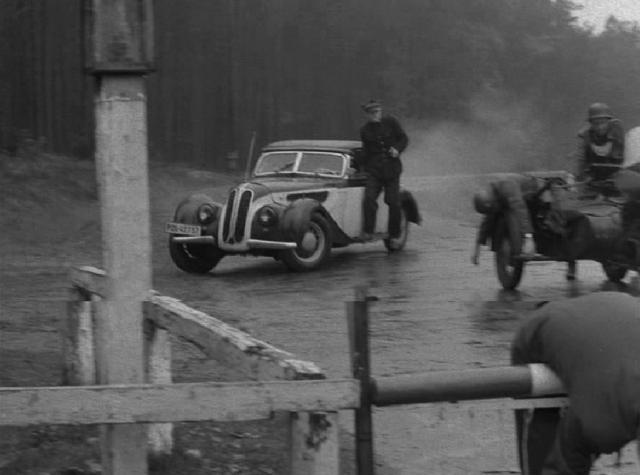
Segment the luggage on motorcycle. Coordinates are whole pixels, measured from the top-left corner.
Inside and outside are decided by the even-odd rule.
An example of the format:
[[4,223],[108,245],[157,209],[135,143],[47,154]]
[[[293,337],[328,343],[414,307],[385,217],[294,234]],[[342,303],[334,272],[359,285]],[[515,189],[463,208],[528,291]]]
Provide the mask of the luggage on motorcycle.
[[612,243],[622,235],[623,225],[621,212],[619,207],[605,203],[585,204],[580,210],[583,215],[587,217],[592,230],[594,239],[596,239],[598,246],[605,246]]

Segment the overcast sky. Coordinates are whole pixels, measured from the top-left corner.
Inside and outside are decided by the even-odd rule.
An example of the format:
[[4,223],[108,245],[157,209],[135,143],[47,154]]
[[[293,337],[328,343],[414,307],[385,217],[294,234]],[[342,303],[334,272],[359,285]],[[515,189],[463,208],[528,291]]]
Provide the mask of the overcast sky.
[[635,21],[640,23],[640,0],[576,0],[576,3],[584,5],[584,9],[576,13],[581,24],[587,22],[596,27],[596,30],[602,30],[607,19],[611,14],[621,20],[628,21]]

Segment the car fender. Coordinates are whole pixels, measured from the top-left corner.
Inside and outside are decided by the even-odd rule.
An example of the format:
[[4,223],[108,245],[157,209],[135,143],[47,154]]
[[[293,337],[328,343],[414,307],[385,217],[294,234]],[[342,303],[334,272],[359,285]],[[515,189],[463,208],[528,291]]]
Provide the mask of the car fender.
[[417,203],[411,192],[405,190],[401,190],[400,196],[402,208],[403,208],[406,214],[408,221],[417,224],[421,224],[422,220],[418,207]]
[[[223,205],[215,201],[205,194],[200,193],[191,195],[180,202],[176,208],[174,215],[174,222],[188,224],[198,225],[203,227],[203,235],[217,236],[218,227],[220,222],[220,218],[223,209]],[[218,218],[205,225],[200,224],[197,216],[199,207],[204,204],[208,204],[218,209]]]
[[295,201],[284,210],[282,221],[282,228],[284,233],[292,239],[297,240],[304,231],[308,229],[311,217],[314,212],[318,211],[327,217],[327,212],[317,200],[307,198],[303,198]]
[[209,204],[221,211],[222,209],[222,205],[216,202],[207,195],[202,193],[198,193],[189,196],[181,201],[177,206],[174,215],[174,221],[176,222],[188,224],[198,224],[197,213],[199,207],[204,204]]

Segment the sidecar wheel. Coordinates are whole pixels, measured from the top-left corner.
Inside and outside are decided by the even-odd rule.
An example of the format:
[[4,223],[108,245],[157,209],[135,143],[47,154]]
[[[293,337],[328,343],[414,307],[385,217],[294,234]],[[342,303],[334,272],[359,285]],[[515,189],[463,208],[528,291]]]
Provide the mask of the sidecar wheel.
[[498,238],[495,254],[495,265],[499,282],[505,290],[512,290],[516,289],[520,282],[522,277],[524,266],[524,261],[512,259],[512,247],[508,236],[504,234]]

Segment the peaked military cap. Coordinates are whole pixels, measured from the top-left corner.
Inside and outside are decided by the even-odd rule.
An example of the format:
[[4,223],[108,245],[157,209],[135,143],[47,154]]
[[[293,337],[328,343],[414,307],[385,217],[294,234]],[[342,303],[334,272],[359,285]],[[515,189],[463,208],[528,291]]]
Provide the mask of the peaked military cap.
[[381,109],[382,105],[380,101],[376,100],[369,100],[368,102],[361,105],[363,111],[368,112],[372,111],[376,109]]

